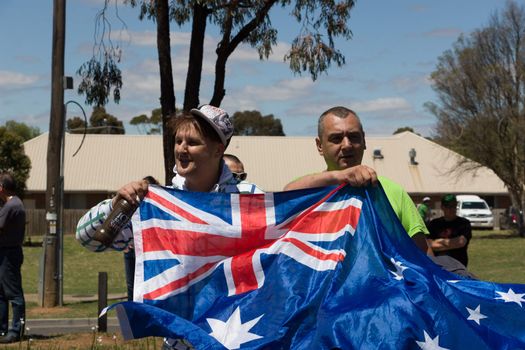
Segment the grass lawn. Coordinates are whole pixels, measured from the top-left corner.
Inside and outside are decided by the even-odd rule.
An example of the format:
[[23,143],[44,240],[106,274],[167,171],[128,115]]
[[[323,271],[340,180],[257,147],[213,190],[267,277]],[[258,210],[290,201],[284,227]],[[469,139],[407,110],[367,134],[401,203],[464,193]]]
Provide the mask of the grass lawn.
[[[520,283],[525,284],[525,239],[513,235],[508,231],[474,231],[469,248],[469,270],[476,274],[482,280],[505,283]],[[108,272],[108,287],[109,293],[125,293],[125,280],[122,253],[111,251],[100,253],[93,253],[80,246],[72,236],[66,236],[64,240],[65,244],[64,255],[64,294],[81,295],[97,295],[98,271],[104,271]],[[67,303],[62,308],[44,309],[39,308],[36,303],[28,303],[28,318],[97,317],[97,302]],[[37,293],[38,283],[38,272],[40,263],[42,248],[38,247],[24,247],[25,260],[23,266],[23,283],[25,293]]]
[[474,231],[472,240],[469,245],[469,270],[476,274],[480,279],[490,281],[504,283],[516,283],[525,284],[525,239],[515,235],[508,231]]
[[[99,253],[94,253],[82,247],[75,239],[74,235],[66,235],[64,238],[64,294],[81,295],[92,295],[97,294],[98,286],[98,272],[108,272],[108,289],[109,293],[125,293],[126,289],[125,282],[123,253],[114,251],[110,251]],[[39,270],[42,251],[42,246],[36,246],[24,247],[24,263],[22,267],[23,288],[25,293],[38,293]],[[42,242],[42,237],[32,238],[33,242]]]

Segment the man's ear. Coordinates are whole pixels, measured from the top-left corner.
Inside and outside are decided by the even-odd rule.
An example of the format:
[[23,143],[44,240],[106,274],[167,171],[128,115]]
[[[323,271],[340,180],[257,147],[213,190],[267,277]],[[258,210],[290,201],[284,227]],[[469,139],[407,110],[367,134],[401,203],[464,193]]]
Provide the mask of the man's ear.
[[222,158],[224,154],[226,148],[224,144],[220,143],[217,143],[216,151],[216,155],[220,158]]
[[362,135],[364,148],[362,148],[366,150],[366,140],[364,131],[363,130]]
[[316,140],[316,145],[318,152],[321,156],[324,156],[322,145],[321,141],[319,137],[316,137],[315,142]]

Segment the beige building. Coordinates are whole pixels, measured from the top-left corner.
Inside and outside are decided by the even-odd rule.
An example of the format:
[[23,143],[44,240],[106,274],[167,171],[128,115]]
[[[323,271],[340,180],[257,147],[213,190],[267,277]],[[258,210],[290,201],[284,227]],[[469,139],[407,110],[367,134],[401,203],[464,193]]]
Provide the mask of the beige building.
[[[485,198],[490,205],[496,208],[503,208],[509,205],[508,193],[502,181],[489,169],[481,168],[474,174],[470,173],[461,175],[451,173],[459,155],[433,142],[409,132],[405,132],[396,135],[383,137],[367,136],[367,149],[364,155],[363,163],[372,167],[381,175],[388,177],[402,185],[417,203],[424,196],[430,196],[437,205],[440,196],[446,193],[465,194],[477,194]],[[104,198],[109,197],[122,185],[150,174],[164,182],[162,136],[126,135],[87,135],[80,150],[72,157],[82,141],[82,135],[67,134],[65,144],[66,149],[64,162],[65,196],[64,202],[65,208],[88,208]],[[306,174],[322,171],[325,167],[324,161],[317,153],[314,137],[234,136],[226,152],[237,156],[244,162],[249,181],[253,182],[266,191],[279,191],[291,180]],[[26,206],[30,208],[45,208],[47,133],[24,143],[25,151],[31,160],[32,167],[27,185]]]

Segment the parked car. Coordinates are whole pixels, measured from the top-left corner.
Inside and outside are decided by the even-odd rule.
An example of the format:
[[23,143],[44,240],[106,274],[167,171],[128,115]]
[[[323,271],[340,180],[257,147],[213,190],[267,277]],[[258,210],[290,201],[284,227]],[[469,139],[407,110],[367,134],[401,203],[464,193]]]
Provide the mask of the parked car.
[[507,209],[501,214],[500,223],[501,228],[505,229],[509,229],[518,230],[523,226],[524,222],[523,213],[516,208],[511,206]]
[[460,195],[456,196],[458,204],[457,205],[457,215],[465,218],[469,220],[473,228],[485,228],[492,229],[494,225],[494,221],[493,214],[490,208],[487,204],[485,200],[476,195]]

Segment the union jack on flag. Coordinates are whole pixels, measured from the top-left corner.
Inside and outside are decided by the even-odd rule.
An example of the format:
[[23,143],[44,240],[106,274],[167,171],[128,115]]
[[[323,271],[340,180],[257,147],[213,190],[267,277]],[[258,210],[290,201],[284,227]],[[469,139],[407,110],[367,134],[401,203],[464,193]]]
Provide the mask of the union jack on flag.
[[[294,201],[287,195],[270,193],[254,195],[241,194],[219,195],[210,202],[204,201],[188,202],[183,192],[159,187],[151,187],[140,210],[141,224],[134,224],[141,229],[136,236],[136,250],[139,266],[143,266],[143,273],[137,275],[135,285],[135,301],[149,301],[162,300],[186,291],[191,286],[206,278],[218,268],[222,268],[229,295],[241,294],[261,287],[266,281],[260,255],[285,255],[302,265],[318,271],[333,270],[345,256],[345,251],[339,247],[329,247],[331,243],[347,233],[353,234],[359,220],[361,201],[353,197],[335,202],[325,201],[318,197],[327,194],[314,192],[309,201]],[[322,243],[328,247],[323,248]]]
[[135,282],[135,301],[115,304],[124,339],[156,336],[187,339],[196,349],[504,349],[525,349],[525,285],[492,283],[464,278],[441,269],[417,248],[404,230],[380,187],[358,188],[343,187],[249,195],[187,192],[153,186],[132,220],[137,258]]

